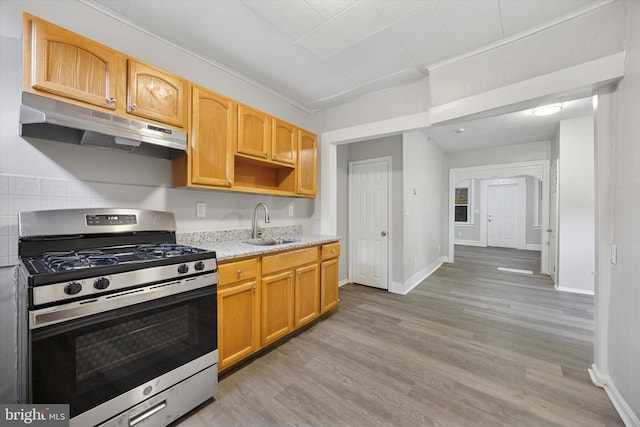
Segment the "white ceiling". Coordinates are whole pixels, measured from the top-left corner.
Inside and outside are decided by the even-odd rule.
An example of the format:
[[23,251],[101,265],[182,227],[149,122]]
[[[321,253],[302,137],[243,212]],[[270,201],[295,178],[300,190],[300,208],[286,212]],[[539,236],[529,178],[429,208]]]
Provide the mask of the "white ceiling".
[[[428,78],[428,67],[446,60],[548,25],[552,21],[583,11],[606,0],[180,0],[81,0],[122,20],[145,30],[241,75],[310,112],[338,105],[369,93]],[[529,111],[428,128],[424,131],[447,152],[552,139],[559,119],[591,114],[591,99],[566,103],[562,114],[544,118],[532,116]],[[461,126],[466,132],[455,133]]]
[[552,139],[556,131],[559,121],[574,118],[587,116],[593,114],[593,99],[589,97],[575,100],[562,102],[563,109],[559,113],[547,116],[536,116],[532,114],[532,109],[467,121],[432,126],[424,130],[430,138],[441,146],[444,151],[448,153],[482,148],[531,142],[548,141]]

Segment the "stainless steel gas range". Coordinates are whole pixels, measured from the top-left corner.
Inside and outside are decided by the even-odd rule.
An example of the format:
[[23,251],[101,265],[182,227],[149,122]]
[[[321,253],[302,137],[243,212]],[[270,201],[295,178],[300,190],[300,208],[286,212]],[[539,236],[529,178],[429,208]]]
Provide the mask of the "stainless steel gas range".
[[19,254],[21,263],[18,269],[19,388],[20,400],[25,403],[70,404],[71,426],[165,426],[214,395],[217,387],[217,262],[215,252],[176,244],[176,225],[173,213],[130,209],[74,209],[66,210],[23,212],[19,214]]

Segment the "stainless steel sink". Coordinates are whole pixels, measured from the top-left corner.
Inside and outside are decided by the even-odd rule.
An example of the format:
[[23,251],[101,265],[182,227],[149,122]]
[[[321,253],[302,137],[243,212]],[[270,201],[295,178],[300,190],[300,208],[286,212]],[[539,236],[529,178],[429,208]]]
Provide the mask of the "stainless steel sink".
[[243,241],[243,243],[248,244],[259,246],[272,246],[298,242],[300,241],[300,239],[276,237],[277,238],[259,238],[251,239]]

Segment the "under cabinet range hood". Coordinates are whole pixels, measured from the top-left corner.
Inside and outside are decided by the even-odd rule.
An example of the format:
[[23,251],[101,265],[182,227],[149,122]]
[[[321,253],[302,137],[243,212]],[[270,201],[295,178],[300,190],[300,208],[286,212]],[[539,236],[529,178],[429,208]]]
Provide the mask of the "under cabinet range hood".
[[142,155],[168,159],[179,157],[186,153],[187,143],[187,133],[136,120],[29,93],[23,91],[20,113],[20,134],[26,138],[35,138],[124,151]]

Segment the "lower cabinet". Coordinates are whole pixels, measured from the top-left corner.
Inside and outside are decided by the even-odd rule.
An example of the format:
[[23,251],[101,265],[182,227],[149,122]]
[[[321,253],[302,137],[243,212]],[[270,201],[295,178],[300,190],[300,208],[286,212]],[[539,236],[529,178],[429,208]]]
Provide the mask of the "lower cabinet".
[[274,342],[288,334],[294,327],[293,312],[294,308],[293,289],[294,280],[293,271],[287,271],[262,278],[262,302],[261,327],[262,331],[261,336],[261,345],[265,346]]
[[260,349],[278,341],[296,329],[310,322],[337,306],[338,300],[338,268],[339,242],[331,244],[287,251],[231,262],[221,262],[219,266],[218,305],[218,347],[219,357],[218,368],[222,371],[247,358]]
[[295,278],[294,297],[295,301],[294,308],[294,325],[296,328],[305,324],[317,318],[320,314],[320,283],[318,271],[318,263],[313,264],[296,269]]
[[228,326],[219,328],[218,339],[219,360],[218,365],[221,370],[253,354],[260,346],[260,322],[259,315],[260,301],[257,283],[253,281],[220,290],[218,294],[218,324]]

